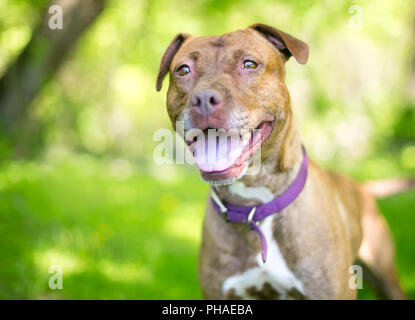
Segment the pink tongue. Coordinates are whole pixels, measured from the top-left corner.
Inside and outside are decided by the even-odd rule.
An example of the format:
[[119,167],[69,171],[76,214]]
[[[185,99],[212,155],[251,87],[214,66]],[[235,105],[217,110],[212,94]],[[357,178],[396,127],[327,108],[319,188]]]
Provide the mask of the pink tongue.
[[195,163],[199,169],[205,172],[223,171],[231,167],[237,158],[241,155],[243,148],[242,142],[239,136],[230,136],[225,133],[218,132],[214,133],[209,130],[208,134],[198,137],[194,151]]

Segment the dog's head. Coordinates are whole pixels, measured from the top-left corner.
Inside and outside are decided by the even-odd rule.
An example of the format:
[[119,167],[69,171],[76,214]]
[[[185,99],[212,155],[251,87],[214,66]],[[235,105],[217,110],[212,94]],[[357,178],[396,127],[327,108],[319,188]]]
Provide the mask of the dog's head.
[[[170,72],[170,80],[167,98],[168,113],[174,128],[179,120],[184,126],[185,140],[195,155],[196,164],[200,169],[203,180],[213,183],[230,183],[243,175],[253,153],[261,147],[261,159],[266,159],[271,152],[271,138],[282,134],[284,125],[291,114],[290,98],[285,82],[285,62],[292,56],[301,64],[306,63],[308,56],[308,46],[303,42],[279,30],[263,24],[256,24],[246,29],[218,36],[193,37],[182,33],[178,34],[169,45],[162,59],[158,76],[156,88],[160,91],[165,75]],[[209,129],[220,129],[228,134],[225,139],[217,138],[212,142],[208,135]],[[188,132],[198,129],[207,134],[202,144],[198,144]],[[283,150],[279,150],[280,158],[284,159]],[[229,137],[237,137],[229,142]]]

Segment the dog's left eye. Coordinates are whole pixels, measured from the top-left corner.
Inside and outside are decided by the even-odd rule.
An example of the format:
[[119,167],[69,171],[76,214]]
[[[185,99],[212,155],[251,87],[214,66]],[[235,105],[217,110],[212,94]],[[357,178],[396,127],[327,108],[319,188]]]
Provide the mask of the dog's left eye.
[[190,73],[190,69],[188,65],[181,65],[177,70],[176,72],[180,75],[178,76],[184,76]]
[[242,67],[245,69],[255,69],[257,67],[257,63],[253,62],[255,61],[249,60],[245,60]]

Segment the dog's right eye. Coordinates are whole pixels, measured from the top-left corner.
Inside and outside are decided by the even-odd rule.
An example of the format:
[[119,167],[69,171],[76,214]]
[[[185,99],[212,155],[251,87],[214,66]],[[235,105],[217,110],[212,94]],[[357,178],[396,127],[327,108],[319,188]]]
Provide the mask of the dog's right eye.
[[245,60],[243,63],[242,67],[245,69],[255,69],[258,65],[257,63],[251,60]]
[[190,73],[190,69],[189,66],[184,64],[185,65],[181,65],[176,71],[177,72],[179,76],[184,76]]

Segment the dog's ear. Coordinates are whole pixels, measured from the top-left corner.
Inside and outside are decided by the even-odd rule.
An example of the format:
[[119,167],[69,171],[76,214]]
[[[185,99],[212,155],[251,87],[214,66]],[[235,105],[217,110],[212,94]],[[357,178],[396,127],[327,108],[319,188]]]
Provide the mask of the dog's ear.
[[181,33],[177,34],[169,45],[164,54],[162,58],[157,78],[156,85],[156,91],[160,91],[162,87],[162,83],[164,78],[169,71],[170,65],[175,55],[185,41],[187,39],[191,36],[189,35],[184,33]]
[[307,61],[309,53],[309,49],[308,45],[304,42],[284,32],[270,26],[263,24],[255,24],[249,27],[259,32],[269,41],[281,52],[283,53],[287,60],[292,56],[301,64],[305,64]]

